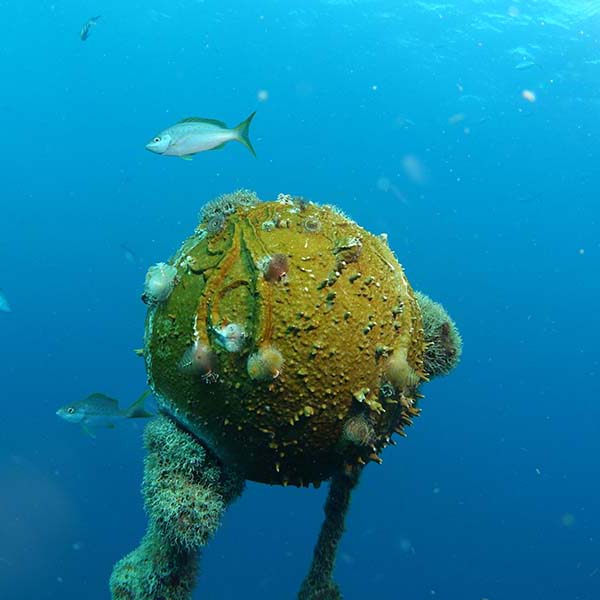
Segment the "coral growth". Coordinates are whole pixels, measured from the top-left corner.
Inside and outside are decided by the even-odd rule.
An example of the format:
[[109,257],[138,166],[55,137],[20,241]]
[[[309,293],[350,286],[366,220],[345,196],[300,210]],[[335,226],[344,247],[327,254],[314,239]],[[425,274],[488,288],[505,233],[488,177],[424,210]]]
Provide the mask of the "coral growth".
[[219,215],[228,216],[234,213],[238,207],[250,207],[258,204],[259,200],[255,192],[244,189],[240,189],[230,194],[224,194],[209,202],[204,205],[200,213],[199,218],[200,222],[207,222]]
[[110,583],[114,600],[189,600],[195,582],[200,548],[205,545],[217,529],[226,506],[238,497],[243,489],[243,480],[232,471],[224,467],[196,440],[169,419],[161,415],[146,427],[145,442],[148,453],[145,463],[143,493],[149,520],[148,530],[139,547],[115,565]]
[[427,295],[416,291],[415,295],[421,311],[423,324],[424,336],[427,345],[424,355],[424,366],[429,376],[445,375],[455,368],[459,361],[462,350],[462,340],[455,323],[450,317],[442,305],[433,301]]
[[224,228],[228,217],[234,213],[240,207],[251,207],[257,204],[259,200],[256,194],[249,190],[241,189],[232,193],[222,195],[204,205],[199,215],[200,225],[196,232],[212,237],[221,232]]
[[190,600],[196,579],[198,568],[198,551],[187,552],[165,545],[155,530],[150,528],[137,548],[122,559],[114,566],[109,585],[111,590],[113,600],[159,600],[168,598],[170,600]]
[[360,469],[348,475],[340,473],[333,476],[330,485],[324,511],[325,517],[313,555],[313,560],[307,576],[303,582],[297,600],[341,600],[342,596],[337,585],[333,580],[333,572],[338,546],[345,529],[345,519],[350,506],[351,493],[358,483],[360,475]]

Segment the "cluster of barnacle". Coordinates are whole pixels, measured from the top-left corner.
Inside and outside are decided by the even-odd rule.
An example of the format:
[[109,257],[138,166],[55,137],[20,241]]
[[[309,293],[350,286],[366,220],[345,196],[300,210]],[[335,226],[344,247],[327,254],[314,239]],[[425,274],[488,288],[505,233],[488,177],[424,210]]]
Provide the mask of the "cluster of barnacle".
[[[299,211],[304,211],[308,206],[312,204],[309,200],[301,196],[290,195],[290,194],[279,193],[277,197],[277,202],[281,204],[294,207],[294,209],[299,209]],[[298,210],[293,210],[293,212],[298,212]]]
[[354,460],[345,463],[345,471],[347,475],[356,474],[369,460],[380,464],[383,462],[377,453],[381,448],[387,444],[395,444],[388,436],[383,444],[378,437],[371,419],[367,413],[359,412],[350,417],[345,421],[340,442],[342,450],[353,448],[352,454],[355,454]]
[[225,194],[220,196],[204,205],[200,212],[199,216],[200,226],[196,229],[197,233],[205,232],[206,235],[211,236],[218,234],[224,227],[227,217],[232,214],[240,207],[251,207],[261,202],[255,192],[245,189],[241,189],[229,194]]
[[389,444],[396,445],[389,435],[378,438],[375,434],[371,415],[385,413],[391,406],[395,406],[396,417],[392,428],[393,432],[405,437],[404,427],[412,425],[412,418],[421,412],[415,405],[416,398],[423,397],[416,391],[421,378],[408,363],[406,349],[400,348],[393,350],[387,347],[381,346],[376,349],[376,358],[385,360],[385,368],[378,399],[372,395],[367,387],[353,393],[358,412],[349,417],[344,423],[341,440],[343,447],[351,446],[354,450],[356,463],[348,456],[346,468],[351,471],[365,464],[367,460],[382,463],[381,459],[378,455],[379,450]]
[[271,283],[278,283],[286,281],[290,268],[288,256],[284,254],[278,253],[277,254],[266,256],[257,261],[257,269],[262,272],[265,280]]
[[[182,371],[200,379],[204,383],[215,383],[221,380],[216,370],[217,359],[213,350],[207,345],[196,340],[185,351],[179,365]],[[277,378],[283,369],[284,359],[281,353],[273,346],[267,345],[250,354],[247,360],[247,372],[250,378],[257,381],[270,381]],[[231,323],[223,327],[213,328],[217,343],[228,352],[237,353],[243,350],[247,341],[247,336],[243,327],[239,324]]]
[[349,418],[344,424],[342,436],[343,441],[350,443],[356,446],[370,446],[374,443],[376,438],[374,429],[369,417],[361,413]]
[[202,222],[210,219],[219,214],[227,216],[234,213],[238,207],[251,207],[261,202],[255,192],[243,188],[232,193],[221,195],[204,205],[200,213],[200,221]]
[[229,352],[240,352],[243,348],[246,342],[247,334],[243,326],[237,323],[229,323],[220,327],[213,327],[213,331],[215,335],[217,343]]
[[[217,357],[211,347],[197,340],[187,348],[180,362],[180,368],[185,372],[198,377],[205,383],[215,383],[220,381],[216,368]],[[266,346],[249,355],[247,362],[247,372],[252,379],[262,381],[272,380],[278,377],[282,369],[284,361],[283,357],[277,349],[271,346]],[[228,352],[235,353],[241,352],[246,345],[248,337],[244,327],[237,323],[229,323],[223,326],[212,328],[216,343]]]
[[[303,212],[311,203],[305,198],[298,196],[293,196],[289,194],[280,193],[277,197],[277,202],[282,205],[288,207],[287,212],[293,214]],[[277,212],[272,218],[264,221],[261,225],[262,231],[272,231],[278,228],[289,228],[291,225],[291,220],[283,216]],[[305,231],[311,233],[315,233],[321,230],[321,224],[318,218],[314,216],[310,216],[303,220],[302,224]]]
[[337,259],[337,263],[336,270],[341,271],[350,263],[356,262],[359,260],[362,253],[363,246],[362,239],[356,235],[337,242],[333,252]]
[[278,228],[289,228],[291,224],[290,219],[284,217],[278,213],[271,219],[267,220],[262,223],[261,227],[263,231],[271,231]]
[[281,204],[286,205],[292,206],[295,204],[294,199],[294,197],[289,194],[279,193],[277,197],[277,202]]
[[354,221],[345,213],[338,207],[333,205],[323,205],[323,209],[327,210],[327,211],[332,213],[337,216],[350,223],[354,223]]
[[179,363],[179,368],[184,372],[194,376],[198,376],[206,383],[213,383],[219,380],[215,370],[216,363],[216,359],[214,354],[208,345],[201,343],[196,339],[185,351]]
[[267,381],[275,379],[279,376],[283,367],[284,361],[283,357],[279,351],[273,346],[265,346],[249,356],[247,363],[247,372],[251,379],[259,381]]
[[307,216],[303,221],[302,225],[305,232],[310,233],[318,233],[321,229],[321,223],[319,219],[315,216]]
[[148,268],[144,283],[144,291],[142,297],[142,301],[149,305],[159,304],[167,300],[175,285],[176,281],[177,271],[175,267],[166,263],[160,262]]
[[[215,383],[221,380],[217,371],[217,357],[209,341],[201,341],[197,336],[192,344],[186,349],[179,363],[179,368],[185,373],[198,378],[205,383]],[[280,352],[274,346],[266,345],[253,352],[247,359],[247,372],[251,379],[259,381],[268,381],[277,378],[282,370],[284,359]],[[249,337],[248,333],[242,324],[231,322],[225,322],[211,327],[210,335],[216,345],[231,353],[240,353],[247,347]],[[257,261],[257,267],[267,282],[274,284],[285,282],[290,267],[288,256],[284,254],[275,254],[266,256]]]

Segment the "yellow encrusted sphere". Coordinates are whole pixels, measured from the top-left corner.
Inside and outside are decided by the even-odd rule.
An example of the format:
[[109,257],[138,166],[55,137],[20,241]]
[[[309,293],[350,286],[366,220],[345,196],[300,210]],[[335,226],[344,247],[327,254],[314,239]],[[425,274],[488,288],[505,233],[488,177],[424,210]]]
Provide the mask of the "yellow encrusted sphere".
[[328,479],[337,468],[379,459],[377,452],[416,415],[417,385],[428,378],[423,365],[425,347],[420,308],[402,269],[384,238],[367,232],[331,206],[321,206],[282,194],[276,201],[260,202],[254,193],[242,191],[216,199],[203,210],[200,225],[168,264],[177,270],[170,296],[150,303],[147,317],[144,354],[149,378],[162,410],[212,449],[222,461],[237,468],[247,479],[276,484],[306,485]]

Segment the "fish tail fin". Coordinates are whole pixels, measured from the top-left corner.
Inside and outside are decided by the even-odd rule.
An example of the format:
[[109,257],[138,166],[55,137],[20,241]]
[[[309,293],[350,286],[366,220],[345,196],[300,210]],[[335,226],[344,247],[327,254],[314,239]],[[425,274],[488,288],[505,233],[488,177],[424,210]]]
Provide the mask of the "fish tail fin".
[[256,153],[254,149],[250,140],[249,133],[249,128],[252,121],[256,113],[256,111],[251,114],[242,122],[233,129],[237,135],[236,139],[241,143],[256,157]]
[[125,416],[127,418],[144,418],[151,417],[154,415],[147,411],[144,406],[144,400],[153,392],[150,390],[146,390],[127,410]]

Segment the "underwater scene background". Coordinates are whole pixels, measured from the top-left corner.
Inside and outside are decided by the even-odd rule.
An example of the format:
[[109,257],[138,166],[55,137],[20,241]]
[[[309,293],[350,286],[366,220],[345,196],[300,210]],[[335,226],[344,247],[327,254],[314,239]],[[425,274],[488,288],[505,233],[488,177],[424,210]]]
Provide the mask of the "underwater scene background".
[[[422,416],[396,446],[383,452],[384,465],[370,464],[355,492],[335,574],[346,600],[376,597],[457,600],[593,600],[600,597],[599,366],[600,245],[598,235],[600,100],[600,5],[592,0],[411,2],[374,1],[234,2],[203,0],[0,2],[2,29],[0,286],[13,311],[0,313],[2,425],[0,432],[0,598],[8,600],[106,599],[112,564],[137,545],[146,523],[141,496],[143,421],[125,422],[92,438],[54,414],[59,406],[101,390],[128,405],[145,390],[144,364],[131,350],[141,346],[145,313],[140,297],[147,266],[168,258],[195,227],[201,205],[220,194],[246,187],[271,200],[282,192],[336,205],[369,231],[386,234],[412,285],[445,305],[461,331],[465,349],[456,371],[427,385]],[[195,599],[293,599],[309,565],[327,491],[249,484],[204,552]],[[235,125],[256,110],[251,133],[257,159],[238,143],[185,161],[147,153],[143,147],[154,134],[184,117],[203,115]],[[82,24],[100,14],[86,41],[78,37]]]

